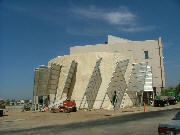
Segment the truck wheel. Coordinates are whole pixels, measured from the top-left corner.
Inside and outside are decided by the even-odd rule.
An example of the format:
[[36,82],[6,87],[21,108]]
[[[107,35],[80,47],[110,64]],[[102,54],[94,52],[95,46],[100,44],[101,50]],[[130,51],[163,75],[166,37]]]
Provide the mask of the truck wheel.
[[154,101],[154,106],[157,107],[158,105],[157,101]]
[[176,101],[174,101],[173,104],[174,106],[176,103]]
[[76,107],[72,107],[72,112],[76,112],[77,110],[77,108]]
[[154,107],[157,107],[157,103],[158,102],[154,101]]
[[162,100],[160,103],[161,108],[162,106],[163,108],[165,104]]
[[64,112],[66,113],[70,113],[70,111],[71,113],[70,108],[66,107],[65,109],[64,107]]

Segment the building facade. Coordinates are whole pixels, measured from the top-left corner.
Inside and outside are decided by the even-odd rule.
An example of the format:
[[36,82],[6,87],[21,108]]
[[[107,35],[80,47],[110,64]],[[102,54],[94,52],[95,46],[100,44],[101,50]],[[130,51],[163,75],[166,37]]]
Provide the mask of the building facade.
[[140,105],[144,100],[148,102],[153,99],[154,95],[160,94],[161,88],[165,86],[165,80],[162,49],[161,38],[157,40],[136,41],[132,41],[108,35],[108,42],[103,44],[80,46],[75,46],[70,48],[70,55],[59,56],[49,61],[47,66],[41,66],[34,70],[34,105],[38,107],[39,103],[45,106],[54,106],[59,104],[66,99],[75,99],[78,109],[84,108],[93,109],[117,109],[131,106]]

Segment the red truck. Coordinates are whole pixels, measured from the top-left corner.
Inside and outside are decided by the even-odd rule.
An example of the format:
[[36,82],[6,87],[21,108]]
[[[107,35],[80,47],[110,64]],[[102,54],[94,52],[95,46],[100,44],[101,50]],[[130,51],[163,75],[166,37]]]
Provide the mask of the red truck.
[[59,105],[58,108],[51,108],[51,112],[55,112],[53,113],[58,112],[67,112],[65,113],[76,112],[77,110],[75,100],[71,100],[67,99],[68,100],[63,101],[62,105]]

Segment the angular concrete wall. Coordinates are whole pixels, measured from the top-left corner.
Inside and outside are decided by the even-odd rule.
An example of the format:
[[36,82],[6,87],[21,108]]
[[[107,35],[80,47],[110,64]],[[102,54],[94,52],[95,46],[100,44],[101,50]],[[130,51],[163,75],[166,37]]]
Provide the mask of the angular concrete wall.
[[48,87],[49,75],[49,71],[50,71],[49,67],[45,66],[41,66],[37,69],[35,69],[35,75],[34,73],[35,77],[35,82],[37,83],[34,83],[34,84],[37,89],[35,93],[38,95],[44,96],[42,95],[47,95],[49,94]]
[[54,63],[52,63],[50,67],[50,71],[49,75],[48,86],[49,94],[56,94],[58,86],[59,80],[61,69],[62,66],[60,65],[58,65]]
[[102,80],[100,71],[99,67],[101,63],[102,59],[101,57],[96,63],[96,64],[93,71],[90,79],[88,84],[83,98],[81,102],[80,108],[81,108],[82,104],[84,108],[83,102],[84,98],[86,101],[84,101],[88,104],[88,108],[91,109],[93,109],[93,106],[95,102],[99,89],[101,85]]
[[60,98],[68,97],[66,98],[71,99],[71,96],[73,91],[74,83],[73,83],[75,78],[74,77],[76,74],[77,67],[77,63],[73,60],[70,65],[68,71],[67,75],[65,79],[64,86],[62,90],[61,97]]
[[53,59],[50,61],[49,61],[48,65],[52,65],[50,64],[55,63],[61,65],[62,65],[61,70],[61,71],[59,79],[58,86],[56,94],[56,100],[55,102],[59,101],[61,98],[67,96],[67,93],[63,93],[65,83],[68,76],[69,69],[71,65],[71,61],[69,60],[69,56],[68,55],[61,57],[57,57]]
[[38,104],[38,97],[43,96],[44,103],[47,104],[52,104],[54,102],[59,80],[59,76],[61,71],[61,66],[53,63],[49,66],[40,66],[40,67],[35,69],[34,72],[34,88],[33,90],[34,104]]
[[35,69],[34,72],[34,96],[40,95],[38,96],[43,96],[47,95],[46,96],[50,94],[55,94],[57,90],[57,87],[60,73],[61,69],[61,66],[60,65],[52,64],[49,66],[40,66],[40,67]]
[[[58,89],[56,99],[59,100],[64,96],[61,96],[63,92],[63,87],[65,83],[68,76],[68,74],[69,68],[71,64],[70,64],[73,60],[77,62],[77,69],[76,73],[74,86],[71,98],[76,100],[77,107],[79,108],[83,108],[85,103],[84,95],[90,80],[93,75],[93,71],[96,66],[96,61],[98,61],[101,57],[102,59],[101,63],[99,66],[98,72],[100,72],[100,73],[102,80],[100,87],[99,85],[99,90],[94,93],[96,98],[94,102],[89,107],[90,108],[96,109],[105,108],[112,108],[112,105],[108,97],[105,97],[105,96],[107,92],[108,85],[110,82],[113,72],[116,67],[117,62],[122,60],[122,61],[127,59],[127,57],[121,54],[116,53],[98,52],[95,52],[91,53],[87,53],[62,56],[61,57],[57,57],[48,62],[51,63],[57,63],[62,65],[61,72],[59,80]],[[128,78],[129,73],[126,73],[125,69],[122,65],[122,74]],[[134,62],[132,57],[131,59],[130,57],[130,63]],[[84,106],[88,107],[87,105],[87,104]],[[83,105],[83,106],[80,105],[84,104]],[[124,81],[126,80],[125,78]]]
[[112,76],[111,80],[109,84],[109,86],[107,90],[107,94],[111,102],[114,107],[114,109],[119,109],[122,101],[123,95],[124,97],[124,92],[125,92],[127,87],[126,82],[124,76],[126,69],[128,65],[129,60],[123,60],[125,61],[120,61],[116,63],[116,66]]

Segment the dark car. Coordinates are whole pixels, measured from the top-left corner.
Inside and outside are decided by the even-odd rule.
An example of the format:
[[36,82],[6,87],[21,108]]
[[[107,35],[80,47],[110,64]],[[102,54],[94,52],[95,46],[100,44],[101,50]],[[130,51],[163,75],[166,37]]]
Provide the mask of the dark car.
[[23,111],[30,111],[31,108],[29,104],[25,104],[23,108]]
[[180,111],[179,111],[172,120],[165,122],[160,123],[158,129],[158,131],[159,135],[180,135]]

